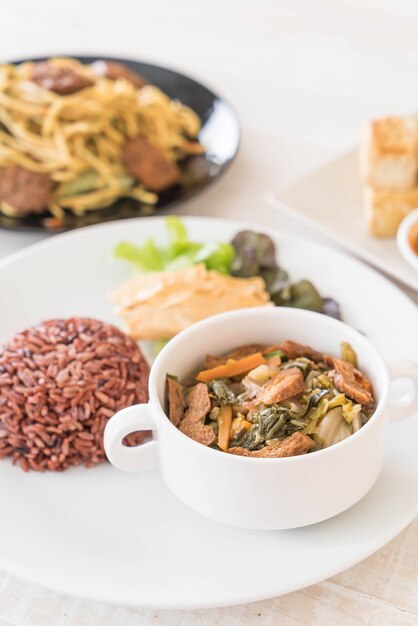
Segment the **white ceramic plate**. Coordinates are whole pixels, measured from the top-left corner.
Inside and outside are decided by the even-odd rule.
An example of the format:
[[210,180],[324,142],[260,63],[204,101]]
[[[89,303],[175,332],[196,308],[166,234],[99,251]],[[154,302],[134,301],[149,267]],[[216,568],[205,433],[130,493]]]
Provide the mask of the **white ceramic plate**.
[[[231,605],[287,593],[327,578],[367,557],[394,537],[416,516],[418,505],[418,457],[416,453],[418,419],[392,424],[382,476],[367,496],[350,510],[321,524],[289,531],[275,532],[248,531],[217,524],[189,510],[167,490],[156,471],[139,474],[122,473],[106,464],[93,469],[75,468],[60,474],[25,473],[7,460],[0,462],[0,567],[55,590],[119,604],[155,608],[193,608]],[[163,218],[151,218],[103,224],[58,236],[13,255],[0,264],[0,341],[5,340],[15,331],[43,319],[58,316],[87,315],[112,321],[111,309],[104,295],[129,273],[125,265],[111,259],[112,246],[121,239],[140,242],[149,237],[162,236]],[[279,258],[295,279],[306,277],[314,280],[324,295],[332,295],[341,301],[345,320],[366,333],[387,359],[406,357],[418,359],[418,346],[414,341],[418,318],[416,306],[387,280],[355,260],[308,241],[269,231],[279,247]],[[184,218],[192,237],[205,241],[231,238],[240,228],[261,228],[239,222],[197,218]]]
[[266,197],[270,204],[284,214],[304,225],[312,228],[336,242],[363,259],[418,291],[418,275],[403,258],[397,246],[396,238],[386,239],[373,238],[367,234],[363,212],[363,191],[358,172],[358,150],[353,150],[333,160],[285,189],[269,192]]

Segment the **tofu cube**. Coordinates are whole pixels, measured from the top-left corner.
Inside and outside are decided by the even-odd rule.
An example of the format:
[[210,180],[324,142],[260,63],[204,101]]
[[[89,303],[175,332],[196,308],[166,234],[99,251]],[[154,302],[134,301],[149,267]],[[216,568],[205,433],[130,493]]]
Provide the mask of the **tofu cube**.
[[417,186],[418,172],[418,118],[412,117],[388,117],[369,122],[366,126],[360,156],[361,175],[364,183],[368,186],[383,190],[400,190],[411,189]]
[[412,189],[401,191],[384,191],[366,187],[364,197],[364,202],[367,225],[370,234],[377,237],[391,237],[395,236],[400,223],[407,214],[418,207],[418,185]]

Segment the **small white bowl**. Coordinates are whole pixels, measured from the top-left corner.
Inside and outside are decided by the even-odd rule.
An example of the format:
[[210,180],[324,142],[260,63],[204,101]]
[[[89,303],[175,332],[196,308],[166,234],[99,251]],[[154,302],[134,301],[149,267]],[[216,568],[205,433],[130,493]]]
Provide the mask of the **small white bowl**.
[[[218,521],[246,528],[275,530],[300,527],[322,521],[347,509],[365,495],[377,479],[383,460],[388,419],[400,419],[413,414],[418,408],[418,364],[407,361],[390,366],[390,374],[381,357],[363,335],[341,322],[321,314],[299,309],[280,307],[253,307],[212,316],[191,326],[172,339],[159,354],[152,367],[149,381],[150,403],[131,406],[120,411],[108,421],[104,435],[104,445],[108,460],[118,468],[131,471],[148,469],[158,463],[164,481],[174,494],[193,509]],[[209,448],[188,437],[172,424],[165,412],[166,373],[171,373],[183,378],[198,367],[206,353],[220,354],[240,345],[252,343],[275,344],[287,338],[310,345],[328,354],[339,354],[341,340],[349,342],[357,352],[362,369],[371,379],[378,403],[374,414],[361,429],[343,441],[311,454],[284,458],[254,458],[232,455]],[[389,397],[391,379],[409,378],[415,390],[403,407]],[[140,430],[153,430],[153,440],[138,447],[126,447],[122,441],[127,434]]]
[[397,243],[402,256],[413,269],[418,272],[418,255],[413,250],[408,240],[409,231],[413,224],[418,221],[418,208],[417,208],[406,216],[401,223],[397,232]]

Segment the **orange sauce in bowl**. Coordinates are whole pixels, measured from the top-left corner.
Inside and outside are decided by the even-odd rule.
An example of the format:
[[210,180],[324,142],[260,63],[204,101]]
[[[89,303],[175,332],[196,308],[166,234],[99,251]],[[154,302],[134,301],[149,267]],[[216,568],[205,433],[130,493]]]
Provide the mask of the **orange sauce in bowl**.
[[415,254],[418,256],[418,219],[411,227],[409,230],[408,235],[408,241],[410,246]]

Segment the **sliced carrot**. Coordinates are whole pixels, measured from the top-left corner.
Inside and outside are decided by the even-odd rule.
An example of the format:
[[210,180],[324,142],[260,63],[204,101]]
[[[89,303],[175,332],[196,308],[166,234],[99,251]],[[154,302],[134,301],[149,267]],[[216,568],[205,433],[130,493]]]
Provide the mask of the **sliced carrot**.
[[197,380],[201,382],[206,382],[221,377],[230,377],[244,373],[251,370],[260,365],[266,363],[266,360],[260,352],[259,352],[237,360],[230,359],[227,363],[213,368],[201,371],[196,377]]
[[220,412],[218,420],[219,427],[218,438],[218,446],[224,451],[228,450],[231,429],[232,421],[232,409],[231,405],[224,405],[220,407]]

